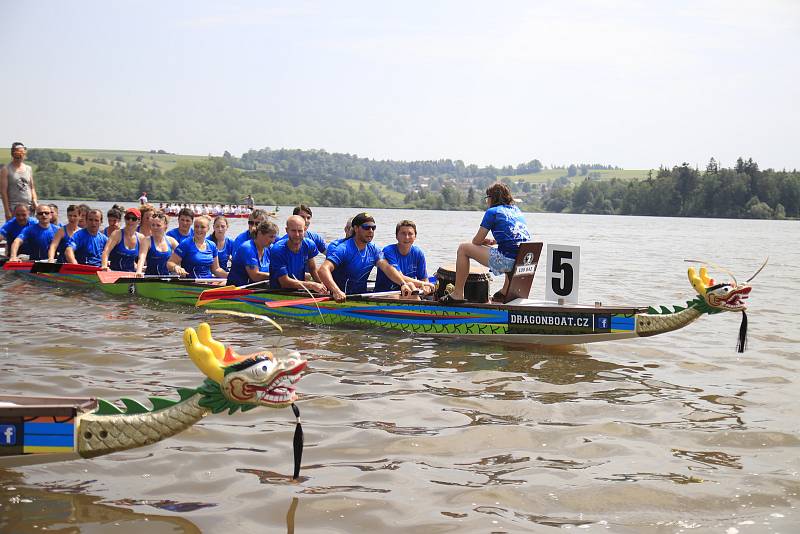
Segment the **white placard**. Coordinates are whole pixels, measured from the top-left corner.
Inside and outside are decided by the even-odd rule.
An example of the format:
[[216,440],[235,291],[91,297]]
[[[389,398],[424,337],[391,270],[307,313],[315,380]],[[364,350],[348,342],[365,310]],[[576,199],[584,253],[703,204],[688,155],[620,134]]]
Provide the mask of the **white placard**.
[[558,302],[560,298],[566,303],[577,303],[579,296],[579,276],[580,246],[548,244],[547,251],[546,301]]

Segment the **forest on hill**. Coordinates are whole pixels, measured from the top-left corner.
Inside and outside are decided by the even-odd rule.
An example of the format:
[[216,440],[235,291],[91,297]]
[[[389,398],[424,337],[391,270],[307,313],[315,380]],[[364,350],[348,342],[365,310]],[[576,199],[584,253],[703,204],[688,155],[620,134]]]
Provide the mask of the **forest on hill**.
[[712,157],[704,171],[685,164],[638,174],[643,178],[619,178],[625,171],[605,164],[576,164],[548,169],[536,159],[513,166],[500,167],[468,165],[459,160],[401,161],[371,159],[319,150],[279,149],[250,150],[236,158],[226,151],[222,157],[178,156],[155,150],[149,152],[30,149],[29,160],[35,167],[36,187],[41,198],[130,201],[146,190],[153,201],[237,203],[251,193],[259,205],[291,205],[303,202],[317,206],[374,207],[402,207],[416,209],[483,210],[483,190],[497,179],[507,183],[525,211],[639,215],[748,218],[800,218],[800,172],[759,168],[756,162],[739,158],[733,168],[721,168]]

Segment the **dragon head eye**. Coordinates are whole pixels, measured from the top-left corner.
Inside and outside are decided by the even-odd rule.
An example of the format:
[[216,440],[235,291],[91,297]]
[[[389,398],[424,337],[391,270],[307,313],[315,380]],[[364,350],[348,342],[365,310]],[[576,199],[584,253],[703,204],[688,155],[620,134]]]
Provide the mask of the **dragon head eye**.
[[275,364],[271,359],[258,360],[251,368],[251,371],[256,378],[262,377],[267,375],[271,372],[275,365]]

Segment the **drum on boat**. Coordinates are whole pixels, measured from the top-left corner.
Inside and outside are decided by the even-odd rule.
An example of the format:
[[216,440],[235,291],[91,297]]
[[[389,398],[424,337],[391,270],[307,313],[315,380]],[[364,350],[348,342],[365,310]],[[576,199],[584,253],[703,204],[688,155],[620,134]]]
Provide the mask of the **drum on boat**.
[[[489,285],[490,275],[487,269],[481,266],[472,265],[464,289],[464,297],[468,302],[481,303],[485,303],[489,301]],[[448,285],[455,285],[455,264],[439,267],[436,274],[437,280],[435,295],[436,301],[449,292]]]

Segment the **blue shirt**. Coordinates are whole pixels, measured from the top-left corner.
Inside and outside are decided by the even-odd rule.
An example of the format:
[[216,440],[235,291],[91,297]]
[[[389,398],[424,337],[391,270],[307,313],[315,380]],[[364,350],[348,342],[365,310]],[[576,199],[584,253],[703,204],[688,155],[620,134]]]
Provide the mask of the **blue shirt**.
[[[29,218],[27,225],[21,225],[17,223],[16,217],[13,217],[0,227],[0,233],[6,240],[8,244],[7,251],[10,251],[10,245],[19,235],[24,228],[37,225],[38,224]],[[20,254],[30,254],[30,247],[24,243],[18,252]]]
[[[315,245],[318,251],[318,252],[325,253],[326,249],[326,244],[324,238],[320,234],[310,230],[306,230],[304,236],[305,239],[310,239]],[[288,240],[288,233],[276,239],[276,243]]]
[[21,239],[23,243],[28,245],[28,252],[30,259],[34,261],[48,258],[48,254],[49,248],[55,234],[60,228],[55,225],[49,224],[47,228],[43,228],[38,223],[24,228],[17,237]]
[[334,240],[328,244],[325,252],[326,256],[326,257],[330,255],[341,243],[345,242],[348,238],[339,238],[341,239]]
[[[425,255],[421,249],[415,245],[412,245],[409,253],[404,256],[399,252],[397,244],[392,244],[384,247],[383,252],[384,257],[387,261],[390,264],[403,274],[414,279],[427,281],[427,272]],[[375,292],[388,291],[395,291],[400,289],[399,285],[395,283],[390,279],[380,270],[378,270],[376,279]]]
[[[231,259],[233,252],[234,242],[231,238],[226,236],[224,243],[225,243],[223,248],[218,248],[218,261],[221,268],[226,271],[229,271],[229,259]],[[215,241],[213,238],[210,240]]]
[[78,263],[88,265],[97,266],[101,266],[101,258],[104,247],[108,240],[107,236],[100,232],[93,236],[85,228],[77,230],[70,238],[67,247],[73,249],[75,257]]
[[166,233],[166,235],[171,237],[175,239],[179,244],[185,239],[194,237],[194,233],[193,228],[190,228],[188,235],[184,235],[179,232],[179,228],[176,227]]
[[501,253],[507,257],[515,260],[519,247],[519,243],[529,241],[531,238],[523,214],[516,205],[498,205],[487,209],[480,226],[491,231]]
[[229,284],[241,286],[251,283],[246,267],[255,268],[261,272],[270,272],[271,251],[270,247],[265,247],[261,257],[258,256],[258,251],[254,241],[248,240],[238,248],[233,256],[232,265],[227,279]]
[[365,293],[367,289],[367,280],[372,269],[379,260],[383,259],[383,253],[373,242],[367,243],[363,250],[359,250],[355,242],[355,238],[350,238],[343,242],[327,255],[327,259],[336,266],[333,272],[333,278],[339,288],[347,294]]
[[146,260],[146,268],[144,274],[149,275],[170,275],[166,265],[173,251],[170,242],[165,238],[167,250],[163,252],[157,249],[154,238],[151,235],[150,240],[150,246],[147,253]]
[[249,230],[246,230],[241,233],[234,239],[233,246],[231,253],[231,255],[235,255],[236,252],[240,246],[252,238]]
[[186,270],[189,274],[196,278],[212,278],[211,268],[213,261],[218,255],[218,250],[215,244],[209,240],[205,240],[206,247],[204,251],[199,250],[193,239],[186,239],[178,244],[174,252],[181,257],[181,267]]
[[278,242],[273,245],[271,254],[270,277],[270,288],[282,288],[279,281],[282,276],[286,276],[301,281],[305,280],[306,266],[307,262],[319,254],[319,252],[314,241],[306,236],[301,243],[298,252],[294,252],[288,247],[289,243],[288,239]]

